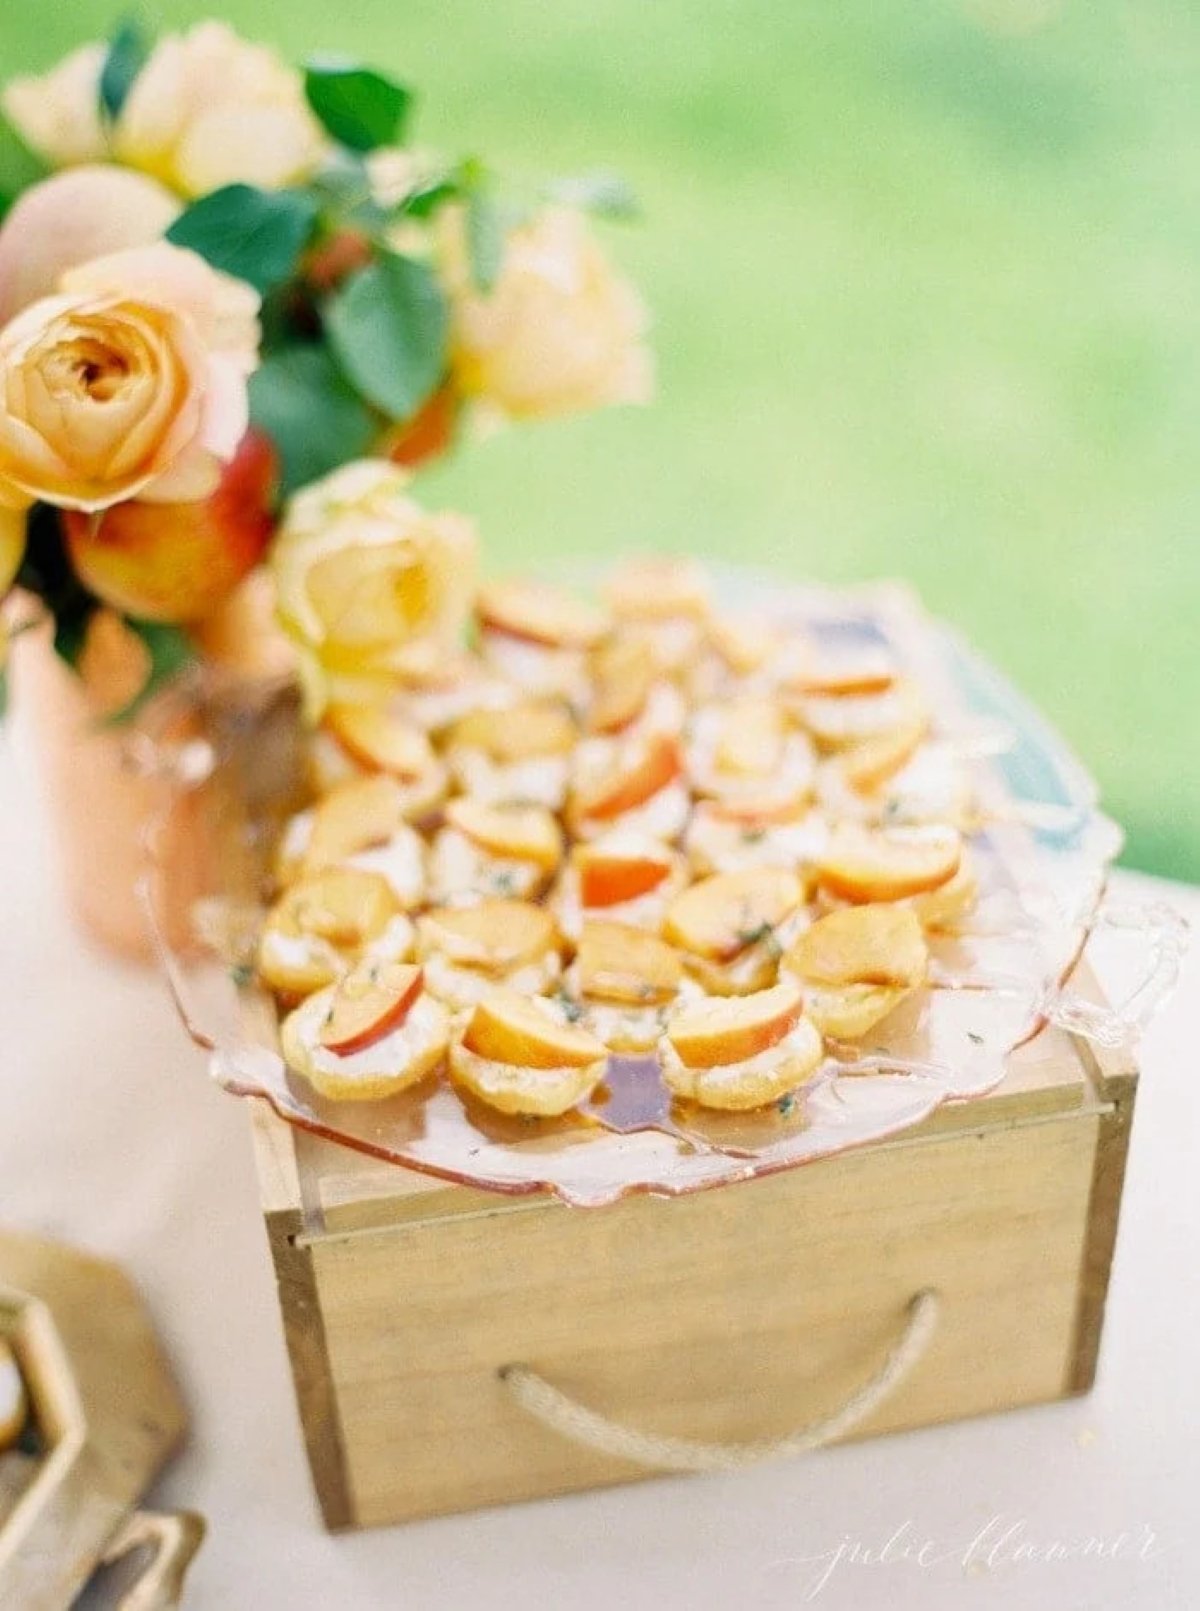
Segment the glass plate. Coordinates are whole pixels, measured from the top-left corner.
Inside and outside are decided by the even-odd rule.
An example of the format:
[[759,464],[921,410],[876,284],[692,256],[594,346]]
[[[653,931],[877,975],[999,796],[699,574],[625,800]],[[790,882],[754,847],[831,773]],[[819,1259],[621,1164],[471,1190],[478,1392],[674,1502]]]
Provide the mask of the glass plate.
[[[932,982],[872,1030],[861,1045],[835,1045],[805,1090],[755,1114],[720,1114],[671,1101],[654,1059],[613,1057],[597,1098],[559,1120],[509,1119],[459,1093],[442,1075],[386,1101],[336,1104],[289,1071],[277,1049],[274,1003],[256,984],[251,960],[267,894],[270,849],[285,817],[305,800],[295,691],[280,685],[230,691],[195,681],[187,691],[202,724],[203,766],[197,766],[197,741],[159,754],[154,764],[178,780],[169,809],[151,829],[147,899],[168,977],[188,1031],[209,1052],[212,1075],[227,1092],[266,1100],[283,1120],[364,1153],[442,1178],[510,1194],[547,1190],[575,1206],[599,1206],[636,1191],[675,1195],[794,1167],[873,1142],[920,1122],[942,1104],[979,1098],[1002,1081],[1008,1055],[1052,1020],[1111,1044],[1133,1036],[1173,981],[1182,945],[1181,920],[1160,908],[1108,908],[1104,898],[1107,869],[1121,846],[1120,830],[1097,810],[1095,784],[1060,739],[1004,679],[949,630],[926,617],[907,591],[893,585],[853,591],[792,590],[734,571],[719,577],[722,599],[773,613],[825,641],[884,644],[925,689],[942,736],[967,764],[980,811],[969,841],[981,875],[981,895],[965,933],[932,940]],[[1144,981],[1122,1008],[1105,1010],[1070,998],[1064,983],[1100,921],[1131,930],[1147,956]],[[178,812],[203,825],[202,895],[188,898],[188,921],[180,941],[172,866],[155,848],[172,841]]]

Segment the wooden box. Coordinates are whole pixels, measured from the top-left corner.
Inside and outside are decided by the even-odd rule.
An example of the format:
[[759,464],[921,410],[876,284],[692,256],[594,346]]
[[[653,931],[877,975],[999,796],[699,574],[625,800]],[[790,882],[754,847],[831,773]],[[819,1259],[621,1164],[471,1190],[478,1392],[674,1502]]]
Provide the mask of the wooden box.
[[313,1481],[330,1528],[365,1526],[632,1480],[645,1469],[565,1439],[516,1403],[500,1371],[521,1363],[600,1413],[648,1433],[737,1441],[775,1437],[829,1413],[877,1371],[919,1290],[939,1294],[937,1323],[924,1355],[855,1436],[908,1428],[1084,1392],[1094,1380],[1136,1083],[1133,1064],[1049,1029],[1013,1057],[1005,1082],[987,1098],[941,1109],[918,1127],[888,1141],[765,1178],[671,1200],[641,1195],[601,1209],[570,1208],[547,1196],[501,1197],[381,1164],[283,1125],[261,1101],[252,1104],[262,1198]]

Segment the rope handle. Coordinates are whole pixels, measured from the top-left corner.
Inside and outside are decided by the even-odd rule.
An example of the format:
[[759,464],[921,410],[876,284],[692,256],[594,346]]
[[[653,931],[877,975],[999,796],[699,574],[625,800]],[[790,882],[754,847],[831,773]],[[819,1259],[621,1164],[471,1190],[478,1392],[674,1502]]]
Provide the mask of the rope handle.
[[923,1289],[908,1304],[906,1326],[877,1373],[831,1414],[779,1439],[725,1444],[643,1433],[605,1417],[556,1388],[528,1366],[516,1363],[502,1366],[497,1374],[517,1405],[560,1435],[593,1450],[658,1470],[677,1471],[729,1471],[814,1450],[838,1438],[867,1418],[896,1388],[926,1352],[940,1319],[941,1298],[934,1289]]

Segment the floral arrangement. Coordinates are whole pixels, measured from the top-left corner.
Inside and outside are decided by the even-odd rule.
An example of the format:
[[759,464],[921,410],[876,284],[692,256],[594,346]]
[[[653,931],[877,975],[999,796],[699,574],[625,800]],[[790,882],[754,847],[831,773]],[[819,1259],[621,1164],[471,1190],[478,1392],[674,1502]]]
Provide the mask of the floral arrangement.
[[[561,181],[520,196],[478,157],[446,161],[411,144],[412,91],[383,73],[342,59],[314,61],[300,71],[213,20],[154,40],[128,22],[106,43],[84,44],[43,76],[12,79],[0,96],[0,595],[35,595],[54,618],[56,649],[74,665],[99,610],[116,611],[146,646],[145,696],[195,652],[190,626],[210,615],[270,550],[283,499],[333,473],[326,490],[295,501],[288,542],[322,543],[322,528],[338,519],[348,474],[369,550],[372,495],[389,500],[388,541],[456,553],[470,539],[458,517],[429,517],[400,489],[415,467],[450,448],[474,419],[522,420],[647,399],[653,382],[642,306],[596,245],[587,214],[630,217],[636,209],[625,185],[609,175]],[[322,621],[360,586],[384,585],[383,548],[356,569],[353,552],[307,571],[310,596],[293,597],[284,621],[305,648],[310,689],[321,666]],[[437,610],[426,597],[411,623]],[[382,669],[362,646],[369,677]],[[0,616],[0,669],[7,640]]]

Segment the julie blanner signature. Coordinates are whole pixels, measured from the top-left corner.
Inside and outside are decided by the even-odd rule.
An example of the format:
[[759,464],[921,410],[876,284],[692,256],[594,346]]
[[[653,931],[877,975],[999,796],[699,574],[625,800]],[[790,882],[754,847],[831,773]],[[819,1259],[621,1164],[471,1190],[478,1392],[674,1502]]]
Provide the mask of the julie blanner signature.
[[857,1569],[907,1567],[923,1571],[956,1570],[973,1577],[997,1569],[1083,1561],[1136,1563],[1151,1560],[1162,1553],[1155,1532],[1148,1523],[1104,1534],[1040,1534],[1027,1517],[996,1514],[967,1538],[957,1542],[923,1534],[913,1518],[905,1519],[889,1533],[872,1539],[845,1533],[829,1548],[772,1562],[771,1570],[803,1571],[803,1600],[816,1600],[837,1577],[845,1577]]

